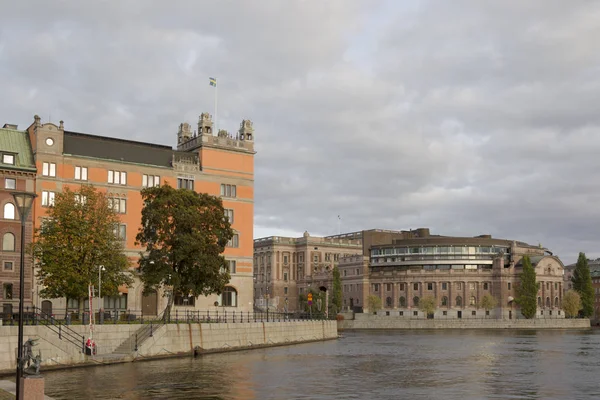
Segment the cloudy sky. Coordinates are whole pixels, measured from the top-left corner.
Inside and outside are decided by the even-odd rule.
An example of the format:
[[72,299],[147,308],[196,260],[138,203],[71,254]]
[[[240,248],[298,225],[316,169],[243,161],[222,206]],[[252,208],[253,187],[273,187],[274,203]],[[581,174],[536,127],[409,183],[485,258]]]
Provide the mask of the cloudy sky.
[[179,122],[195,123],[201,111],[214,112],[214,89],[208,85],[209,75],[219,78],[219,127],[234,132],[243,118],[253,119],[256,132],[255,237],[281,234],[300,235],[304,230],[323,235],[373,228],[396,229],[431,227],[432,233],[469,236],[484,234],[545,245],[567,262],[574,262],[579,251],[600,257],[600,56],[600,3],[585,1],[377,1],[373,0],[135,1],[73,1],[15,1],[2,3],[0,30],[0,121],[28,126],[36,113],[55,122],[63,119],[68,130],[174,145]]

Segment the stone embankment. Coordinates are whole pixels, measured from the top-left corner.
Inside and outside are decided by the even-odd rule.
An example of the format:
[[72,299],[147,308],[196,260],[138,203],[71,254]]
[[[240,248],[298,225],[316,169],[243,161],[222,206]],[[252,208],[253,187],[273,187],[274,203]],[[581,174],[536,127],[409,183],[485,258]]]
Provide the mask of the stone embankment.
[[591,328],[589,319],[511,319],[413,319],[398,317],[381,315],[344,313],[344,319],[338,322],[338,330],[388,329],[505,329],[589,329]]
[[[172,357],[206,353],[284,345],[333,339],[338,337],[336,321],[314,321],[261,322],[239,323],[196,323],[170,324],[155,326],[150,337],[136,343],[136,333],[143,329],[143,325],[135,324],[99,325],[95,326],[94,339],[97,344],[97,356],[87,356],[82,353],[82,347],[66,340],[45,326],[25,326],[24,335],[25,341],[29,338],[39,339],[34,349],[34,355],[40,351],[43,359],[42,369],[88,365],[107,364],[162,357]],[[18,340],[18,327],[2,326],[0,330],[0,374],[13,374],[16,367],[16,351]],[[87,338],[88,326],[69,326],[83,338]]]

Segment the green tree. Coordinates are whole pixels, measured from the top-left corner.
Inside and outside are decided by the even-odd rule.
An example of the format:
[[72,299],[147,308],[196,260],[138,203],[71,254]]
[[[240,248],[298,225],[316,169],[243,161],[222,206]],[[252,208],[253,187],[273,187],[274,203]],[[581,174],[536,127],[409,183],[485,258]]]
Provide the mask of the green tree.
[[382,307],[382,301],[380,297],[375,295],[370,295],[367,299],[367,303],[370,311],[372,312],[376,312],[376,311],[381,309]]
[[573,290],[577,291],[581,298],[582,307],[581,314],[584,317],[589,317],[593,315],[595,298],[590,271],[585,253],[581,252],[580,251],[577,263],[572,276]]
[[486,313],[493,309],[497,306],[497,299],[489,293],[487,293],[482,297],[481,302],[481,307],[486,310]]
[[539,289],[539,285],[536,280],[536,275],[535,270],[531,263],[529,256],[525,255],[521,261],[522,263],[522,272],[520,275],[520,284],[517,289],[517,297],[516,301],[520,306],[522,315],[528,319],[535,318],[537,307],[537,294]]
[[567,318],[572,318],[577,316],[582,308],[582,303],[581,298],[578,292],[574,290],[568,290],[563,297],[562,303],[562,307],[564,311]]
[[335,314],[339,312],[342,308],[342,301],[343,296],[342,291],[341,275],[339,270],[336,265],[333,270],[333,274],[332,303],[334,307],[333,313]]
[[425,313],[428,318],[433,316],[437,306],[436,301],[436,299],[432,296],[426,296],[421,299],[420,299],[418,307],[424,313]]
[[169,298],[165,318],[170,311],[174,295],[190,295],[196,297],[215,293],[220,294],[230,279],[227,261],[222,254],[228,242],[233,238],[234,234],[229,222],[225,216],[221,198],[185,189],[175,189],[168,185],[158,187],[146,188],[141,193],[144,204],[142,211],[141,227],[136,237],[136,243],[146,248],[138,261],[140,268],[140,278],[144,285],[144,293],[155,291],[162,287],[172,287],[172,294]]
[[47,217],[43,221],[41,228],[36,230],[32,253],[37,268],[37,281],[43,288],[40,292],[41,297],[78,299],[83,307],[83,298],[88,297],[88,285],[98,287],[99,271],[100,266],[105,266],[101,276],[102,294],[109,296],[117,294],[119,285],[131,285],[133,279],[128,271],[129,261],[124,252],[123,241],[117,238],[119,218],[103,193],[98,192],[93,186],[84,185],[77,192],[65,187],[63,192],[56,194],[54,204],[47,208]]

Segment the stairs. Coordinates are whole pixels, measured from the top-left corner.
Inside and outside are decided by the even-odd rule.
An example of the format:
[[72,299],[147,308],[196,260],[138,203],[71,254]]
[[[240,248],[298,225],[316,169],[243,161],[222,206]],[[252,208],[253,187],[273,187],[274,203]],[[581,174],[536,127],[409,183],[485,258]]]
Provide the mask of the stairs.
[[119,356],[117,355],[126,356],[130,355],[139,349],[148,338],[153,337],[155,333],[165,325],[164,320],[158,320],[148,324],[144,324],[134,333],[127,339],[118,346],[112,353],[112,355]]

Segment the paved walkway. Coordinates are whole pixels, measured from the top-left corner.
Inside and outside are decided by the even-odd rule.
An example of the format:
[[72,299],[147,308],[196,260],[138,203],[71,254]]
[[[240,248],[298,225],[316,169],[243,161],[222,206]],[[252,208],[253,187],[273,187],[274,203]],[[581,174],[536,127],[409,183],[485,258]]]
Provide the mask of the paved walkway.
[[[16,388],[15,383],[7,380],[0,380],[0,400],[13,400],[16,398],[15,395]],[[52,400],[52,398],[47,396],[44,396],[45,400]]]

